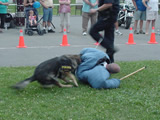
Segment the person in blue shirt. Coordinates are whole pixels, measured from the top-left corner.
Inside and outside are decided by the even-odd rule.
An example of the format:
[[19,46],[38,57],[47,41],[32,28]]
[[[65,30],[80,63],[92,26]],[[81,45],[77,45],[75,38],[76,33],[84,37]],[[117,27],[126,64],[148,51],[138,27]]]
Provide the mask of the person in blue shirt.
[[[117,20],[117,16],[119,11],[119,0],[99,0],[98,8],[96,9],[91,9],[90,11],[91,13],[95,13],[98,12],[98,21],[94,24],[90,30],[90,34],[93,39],[97,41],[97,42],[102,41],[101,44],[105,49],[106,47],[106,52],[110,58],[111,62],[114,62],[114,54],[116,51],[114,47],[114,24]],[[104,31],[104,37],[98,32],[103,31]]]
[[[143,5],[142,0],[132,0],[133,4],[134,5],[136,10],[135,9],[134,16],[135,21],[134,24],[134,34],[145,34],[145,32],[143,32],[143,21],[147,20],[146,19],[146,7]],[[140,29],[138,32],[137,29],[138,21],[140,21],[139,26],[140,24]]]
[[9,5],[8,0],[0,0],[0,15],[1,23],[0,28],[4,28],[5,18],[5,17],[7,13],[7,6]]
[[97,17],[97,13],[90,13],[90,9],[93,8],[98,8],[98,0],[83,0],[82,15],[82,33],[83,31],[82,35],[85,36],[87,35],[87,30],[89,19],[91,23],[91,26],[96,23]]
[[106,89],[117,88],[120,86],[120,80],[116,78],[110,78],[111,74],[118,73],[120,72],[120,67],[118,64],[114,63],[110,63],[110,59],[108,55],[104,52],[95,48],[85,48],[81,50],[80,54],[81,62],[76,71],[76,76],[78,80],[84,83],[86,83],[90,85],[93,88],[101,89],[102,88]]

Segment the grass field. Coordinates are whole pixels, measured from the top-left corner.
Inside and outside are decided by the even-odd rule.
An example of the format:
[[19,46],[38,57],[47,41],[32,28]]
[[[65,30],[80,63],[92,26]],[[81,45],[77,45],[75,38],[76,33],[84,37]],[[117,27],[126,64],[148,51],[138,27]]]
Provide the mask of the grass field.
[[69,88],[60,88],[56,87],[49,89],[45,89],[40,86],[37,82],[32,83],[27,86],[25,90],[19,91],[14,90],[10,88],[10,86],[32,75],[35,67],[0,67],[0,120],[160,120],[160,65],[160,61],[140,61],[136,62],[121,62],[117,63],[121,66],[121,72],[117,74],[112,75],[111,77],[116,78],[120,78],[144,66],[147,66],[147,69],[141,71],[130,77],[126,79],[121,81],[120,88],[107,90],[103,89],[98,90],[90,87],[79,82],[79,87]]

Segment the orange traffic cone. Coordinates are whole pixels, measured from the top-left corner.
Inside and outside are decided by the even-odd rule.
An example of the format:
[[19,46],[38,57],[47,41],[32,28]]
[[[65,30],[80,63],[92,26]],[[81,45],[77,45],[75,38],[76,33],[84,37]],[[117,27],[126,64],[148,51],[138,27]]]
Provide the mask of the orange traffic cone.
[[[99,46],[100,45],[99,41],[95,43],[94,44],[94,45]],[[100,34],[102,38],[104,37],[102,36],[104,35]]]
[[150,41],[147,42],[150,44],[158,44],[158,42],[156,42],[155,31],[154,32],[154,27],[152,27],[152,32],[150,37]]
[[93,44],[97,46],[98,45],[101,45],[97,42]]
[[66,29],[64,29],[63,37],[62,40],[62,44],[59,45],[62,46],[70,46],[70,44],[68,44],[67,34],[66,33]]
[[19,41],[19,46],[18,44],[17,48],[26,48],[28,46],[25,46],[24,41],[23,32],[21,28],[20,32]]
[[130,44],[136,44],[134,41],[133,33],[132,28],[133,27],[130,27],[130,31],[128,41],[126,44],[132,45]]

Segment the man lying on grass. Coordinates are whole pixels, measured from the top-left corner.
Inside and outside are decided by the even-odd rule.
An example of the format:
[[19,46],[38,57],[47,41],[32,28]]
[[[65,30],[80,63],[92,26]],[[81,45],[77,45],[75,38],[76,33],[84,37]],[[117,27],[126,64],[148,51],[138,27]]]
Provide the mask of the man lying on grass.
[[87,83],[92,86],[91,87],[99,89],[102,88],[107,89],[114,88],[118,88],[120,84],[120,80],[115,78],[109,79],[111,73],[116,73],[120,72],[120,66],[118,64],[114,63],[110,63],[110,60],[108,55],[102,51],[99,50],[94,48],[85,48],[80,52],[81,58],[81,63],[78,67],[77,70],[76,75],[79,81],[86,83]]

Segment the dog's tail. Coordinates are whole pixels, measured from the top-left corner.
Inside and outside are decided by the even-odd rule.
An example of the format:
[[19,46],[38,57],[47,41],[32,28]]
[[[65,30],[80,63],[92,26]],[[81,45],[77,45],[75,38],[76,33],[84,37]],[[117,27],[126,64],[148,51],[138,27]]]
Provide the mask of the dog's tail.
[[30,83],[36,80],[34,78],[33,76],[31,77],[19,82],[16,84],[12,86],[11,87],[15,89],[19,89],[17,90],[23,89]]

